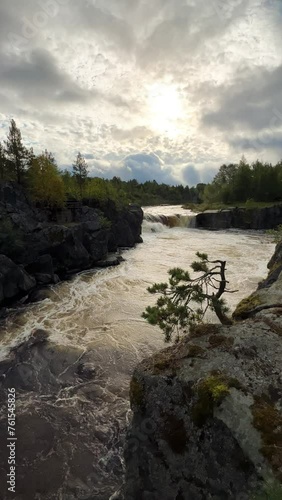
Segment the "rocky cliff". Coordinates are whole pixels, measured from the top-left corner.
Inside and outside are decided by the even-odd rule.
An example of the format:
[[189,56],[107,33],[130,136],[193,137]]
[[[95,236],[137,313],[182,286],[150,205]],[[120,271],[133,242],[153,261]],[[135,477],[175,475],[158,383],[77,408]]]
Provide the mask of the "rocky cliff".
[[195,327],[189,337],[144,361],[136,368],[131,381],[130,392],[133,419],[128,431],[125,451],[126,479],[124,489],[111,498],[130,500],[201,500],[212,499],[248,500],[261,489],[263,483],[271,477],[282,481],[282,377],[281,370],[282,346],[282,242],[270,262],[270,275],[258,291],[239,305],[234,314],[236,321],[230,326],[208,324]]
[[276,227],[280,224],[282,224],[282,204],[270,207],[249,209],[241,208],[233,208],[225,210],[208,210],[196,215],[196,228],[214,229],[212,230],[233,228],[244,229],[252,229],[256,230],[271,229]]
[[107,256],[108,251],[112,252],[121,247],[132,247],[136,243],[141,241],[141,227],[143,216],[141,208],[135,206],[119,209],[110,201],[94,206],[81,206],[55,213],[51,213],[31,204],[22,188],[14,182],[0,183],[0,255],[0,301],[0,306],[27,295],[38,286],[57,282],[68,274],[92,267]]

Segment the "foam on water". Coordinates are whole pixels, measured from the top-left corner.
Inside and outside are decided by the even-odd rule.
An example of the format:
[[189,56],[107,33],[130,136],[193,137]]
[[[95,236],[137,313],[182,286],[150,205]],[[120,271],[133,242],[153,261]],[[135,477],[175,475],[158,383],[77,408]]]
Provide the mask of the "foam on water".
[[[137,361],[143,356],[162,346],[161,336],[157,329],[149,325],[141,319],[141,314],[147,305],[154,302],[155,298],[148,294],[146,290],[152,283],[166,280],[168,269],[176,266],[187,268],[194,259],[196,251],[206,251],[211,259],[219,258],[227,261],[227,278],[230,282],[230,288],[239,290],[237,294],[226,296],[231,308],[242,298],[255,289],[257,282],[263,278],[267,271],[266,265],[274,249],[269,236],[256,232],[230,231],[221,231],[213,232],[180,227],[169,228],[157,223],[145,221],[143,234],[144,244],[123,253],[126,261],[117,267],[100,270],[88,271],[77,276],[70,281],[62,283],[50,289],[49,298],[40,303],[29,306],[25,310],[10,317],[1,327],[2,349],[12,345],[30,334],[34,328],[43,328],[50,331],[52,340],[65,345],[87,345],[94,342],[109,349],[130,350]],[[159,207],[159,210],[169,212],[170,207]]]
[[[211,259],[219,258],[227,261],[227,278],[230,282],[230,289],[240,289],[238,293],[226,296],[232,310],[238,301],[255,289],[257,282],[265,276],[267,271],[266,265],[274,249],[269,237],[263,234],[238,231],[221,231],[213,232],[181,227],[169,228],[158,222],[145,221],[143,234],[144,244],[123,253],[125,260],[120,266],[101,270],[94,270],[82,273],[71,280],[52,287],[48,298],[10,316],[1,326],[1,354],[2,358],[11,347],[30,335],[31,331],[36,328],[42,328],[50,331],[50,340],[66,347],[78,346],[89,353],[96,369],[95,387],[98,397],[94,410],[96,427],[101,428],[108,438],[97,460],[100,468],[99,479],[99,498],[109,498],[102,494],[103,488],[114,487],[114,481],[111,473],[113,460],[122,463],[122,443],[124,438],[126,421],[129,417],[128,388],[131,374],[138,361],[164,346],[163,339],[159,329],[148,324],[141,316],[147,305],[153,304],[156,298],[147,292],[147,287],[155,282],[166,281],[169,268],[177,266],[187,269],[195,257],[195,251],[206,251]],[[159,207],[160,212],[170,217],[181,212],[181,208]],[[119,433],[123,436],[119,444],[115,445],[111,444]],[[68,398],[68,404],[76,404],[75,400]],[[216,320],[210,315],[209,320]],[[154,214],[158,210],[154,206]]]

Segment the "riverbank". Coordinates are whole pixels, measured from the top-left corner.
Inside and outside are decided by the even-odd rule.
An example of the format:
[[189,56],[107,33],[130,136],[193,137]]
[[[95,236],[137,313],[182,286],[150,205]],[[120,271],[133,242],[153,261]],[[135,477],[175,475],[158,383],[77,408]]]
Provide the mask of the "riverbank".
[[195,227],[205,229],[215,230],[232,228],[248,230],[263,230],[274,229],[282,223],[282,204],[278,205],[274,205],[269,207],[253,208],[240,208],[238,207],[220,210],[206,210],[197,214],[195,217],[196,220]]
[[[144,243],[124,252],[125,260],[120,266],[84,272],[51,288],[46,300],[31,305],[11,316],[1,326],[1,366],[3,377],[0,381],[3,397],[0,407],[0,434],[5,443],[7,421],[5,384],[14,384],[16,388],[17,416],[17,497],[21,500],[29,500],[36,494],[44,500],[56,500],[60,496],[72,500],[108,499],[121,483],[124,470],[123,454],[126,426],[131,418],[128,395],[131,375],[139,362],[164,348],[162,333],[141,319],[141,313],[152,300],[146,289],[149,285],[166,279],[168,268],[176,264],[187,269],[198,250],[207,250],[211,259],[220,258],[227,260],[227,277],[233,289],[240,289],[239,293],[228,296],[230,309],[234,308],[237,302],[252,291],[265,274],[267,260],[274,248],[271,238],[261,233],[230,231],[209,232],[177,227],[172,229],[152,223],[143,229]],[[6,500],[5,478],[6,456],[4,446],[0,460],[4,466],[0,472],[0,496]],[[31,333],[44,330],[49,333],[45,335]]]
[[282,406],[281,378],[282,290],[282,241],[277,247],[269,263],[269,275],[259,289],[239,304],[234,314],[235,321],[232,327],[212,324],[199,325],[177,344],[164,350],[145,360],[135,370],[130,385],[130,400],[134,416],[128,430],[125,450],[126,478],[124,488],[112,498],[116,500],[127,500],[134,498],[197,500],[204,498],[216,499],[220,498],[248,500],[262,489],[268,481],[282,481]]
[[115,265],[119,263],[119,255],[114,259],[107,259],[108,252],[114,252],[123,247],[131,247],[142,241],[141,232],[143,213],[140,207],[134,206],[119,208],[111,201],[103,202],[92,202],[93,206],[87,206],[80,204],[75,204],[62,210],[52,211],[35,206],[30,202],[24,189],[16,183],[10,182],[0,183],[0,225],[1,229],[0,252],[0,307],[9,306],[18,301],[25,302],[37,300],[37,291],[50,284],[55,284],[72,274],[99,265]]

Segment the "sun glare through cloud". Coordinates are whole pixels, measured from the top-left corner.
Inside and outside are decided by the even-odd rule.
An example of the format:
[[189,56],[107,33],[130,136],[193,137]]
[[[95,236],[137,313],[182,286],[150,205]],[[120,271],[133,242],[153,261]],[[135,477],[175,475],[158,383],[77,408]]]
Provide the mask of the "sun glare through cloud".
[[184,111],[182,99],[175,85],[163,83],[154,83],[148,87],[147,101],[149,120],[149,124],[154,131],[160,134],[173,138],[175,138],[182,133],[181,121],[184,117]]

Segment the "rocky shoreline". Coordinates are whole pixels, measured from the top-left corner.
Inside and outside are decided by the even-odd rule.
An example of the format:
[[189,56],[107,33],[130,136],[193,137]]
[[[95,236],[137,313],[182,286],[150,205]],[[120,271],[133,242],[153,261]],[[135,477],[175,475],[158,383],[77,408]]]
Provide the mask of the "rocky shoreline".
[[275,480],[282,482],[282,385],[281,370],[282,348],[282,241],[269,263],[269,275],[253,294],[239,303],[234,313],[234,324],[230,326],[207,324],[198,326],[186,337],[178,343],[141,362],[136,368],[131,381],[130,394],[131,405],[134,415],[127,433],[125,453],[126,471],[125,483],[121,491],[112,496],[112,500],[160,500],[182,500],[227,499],[248,500],[260,491],[265,482]]
[[12,182],[0,183],[0,226],[1,230],[0,253],[0,307],[9,306],[20,300],[25,302],[38,300],[36,291],[50,284],[55,284],[67,277],[71,274],[97,266],[117,265],[121,259],[119,255],[108,258],[109,252],[116,252],[123,247],[132,247],[137,243],[142,242],[141,233],[141,227],[143,219],[143,213],[141,208],[135,205],[118,209],[112,201],[101,203],[95,202],[94,206],[78,205],[73,204],[70,208],[56,212],[33,206],[26,196],[26,192],[17,184]]
[[282,204],[278,204],[271,207],[247,209],[249,208],[240,208],[236,207],[228,209],[218,210],[207,210],[196,215],[195,227],[200,228],[214,230],[228,229],[232,228],[248,230],[258,230],[273,229],[282,223]]

